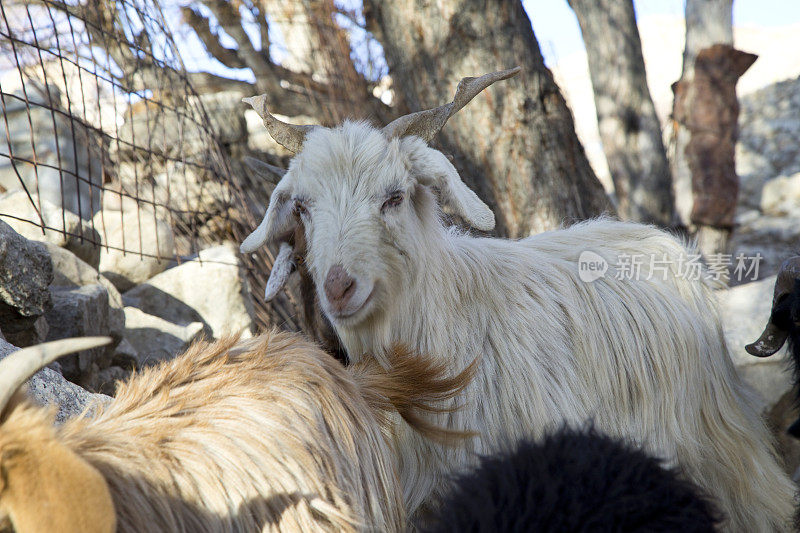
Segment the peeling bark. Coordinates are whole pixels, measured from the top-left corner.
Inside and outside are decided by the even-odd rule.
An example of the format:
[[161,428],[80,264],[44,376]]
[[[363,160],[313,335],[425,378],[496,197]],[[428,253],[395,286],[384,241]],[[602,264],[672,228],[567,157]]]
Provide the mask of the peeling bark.
[[735,171],[735,145],[738,135],[738,104],[735,87],[739,78],[755,60],[756,56],[733,49],[732,12],[732,0],[686,0],[686,41],[681,79],[673,85],[674,97],[672,122],[674,151],[670,154],[675,189],[676,209],[680,222],[696,236],[701,250],[708,257],[726,254],[738,197],[739,181]]
[[692,178],[693,204],[690,219],[692,224],[709,226],[729,230],[733,227],[734,215],[738,197],[739,181],[735,169],[735,146],[738,135],[738,119],[739,107],[735,89],[737,81],[756,59],[756,55],[737,50],[729,45],[718,44],[698,52],[695,62],[692,82],[677,82],[673,87],[675,94],[674,117],[677,122],[687,129],[690,135],[684,153]]

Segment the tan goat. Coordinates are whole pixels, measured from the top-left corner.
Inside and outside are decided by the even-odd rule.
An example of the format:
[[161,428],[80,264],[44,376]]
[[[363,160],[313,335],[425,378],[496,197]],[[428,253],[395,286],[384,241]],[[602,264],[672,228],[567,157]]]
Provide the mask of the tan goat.
[[[473,366],[454,378],[442,378],[445,370],[398,347],[395,359],[399,364],[388,371],[371,361],[346,369],[319,348],[295,334],[271,332],[243,342],[231,337],[211,344],[199,342],[178,358],[141,372],[119,387],[116,398],[90,416],[79,416],[53,428],[52,412],[32,405],[19,393],[9,401],[0,394],[0,517],[20,533],[87,531],[177,531],[196,532],[271,531],[401,531],[406,525],[394,454],[388,443],[398,414],[430,436],[450,438],[452,434],[425,425],[415,411],[429,409],[428,404],[453,397],[468,382]],[[52,353],[3,382],[8,370],[30,361],[28,349],[14,353],[0,364],[0,390],[15,391],[37,368],[55,358]],[[52,345],[35,349],[53,352]],[[64,355],[64,344],[54,350]]]

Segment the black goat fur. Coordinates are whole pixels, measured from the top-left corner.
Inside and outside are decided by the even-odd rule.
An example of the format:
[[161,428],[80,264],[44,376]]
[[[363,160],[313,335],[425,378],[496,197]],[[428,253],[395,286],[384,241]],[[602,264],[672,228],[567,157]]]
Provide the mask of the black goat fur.
[[713,532],[720,519],[717,510],[695,485],[685,480],[674,470],[663,467],[659,460],[632,446],[600,434],[592,429],[579,431],[564,428],[538,442],[523,441],[514,452],[504,456],[484,457],[475,471],[463,475],[455,480],[455,487],[421,529],[427,532],[653,532]]
[[[777,327],[789,333],[788,340],[788,345],[798,402],[800,405],[800,278],[795,283],[793,291],[781,298],[773,308],[771,320]],[[794,437],[800,439],[800,417],[789,428],[787,432]]]

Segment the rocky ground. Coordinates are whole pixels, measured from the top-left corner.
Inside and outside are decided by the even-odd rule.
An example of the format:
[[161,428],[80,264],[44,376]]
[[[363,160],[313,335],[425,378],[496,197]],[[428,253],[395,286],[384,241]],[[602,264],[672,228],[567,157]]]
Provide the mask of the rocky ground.
[[[31,232],[29,223],[8,216],[3,207],[5,200],[14,199],[15,192],[0,199],[0,252],[0,330],[9,344],[0,347],[7,352],[10,345],[21,347],[46,341],[84,335],[109,335],[115,340],[111,345],[66,357],[42,372],[34,383],[34,394],[41,398],[57,399],[68,413],[84,405],[85,390],[113,395],[116,380],[123,379],[132,371],[173,356],[199,337],[218,338],[227,333],[240,333],[247,338],[254,332],[254,314],[237,247],[233,242],[224,242],[176,262],[173,249],[164,248],[164,259],[117,253],[99,247],[91,253],[49,233]],[[138,226],[131,224],[125,228],[128,243],[138,239]],[[112,224],[113,217],[106,217],[106,225]],[[16,229],[32,238],[24,238]]]

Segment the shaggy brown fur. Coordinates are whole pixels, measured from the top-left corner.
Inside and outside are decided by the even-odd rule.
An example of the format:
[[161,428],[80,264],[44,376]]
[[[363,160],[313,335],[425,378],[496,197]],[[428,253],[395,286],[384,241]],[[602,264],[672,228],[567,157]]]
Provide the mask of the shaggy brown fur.
[[[359,530],[400,531],[406,527],[394,455],[387,442],[395,423],[390,411],[397,404],[406,419],[432,436],[449,439],[454,436],[426,425],[414,412],[429,403],[455,395],[469,381],[470,369],[453,379],[444,378],[445,370],[401,349],[393,359],[404,364],[387,371],[371,362],[347,370],[317,347],[296,335],[272,332],[240,343],[233,337],[211,344],[199,343],[174,360],[146,370],[121,385],[114,401],[100,408],[94,418],[78,417],[58,428],[51,442],[89,469],[96,469],[105,479],[115,506],[118,531],[353,531]],[[49,419],[25,403],[13,407],[0,432],[23,441],[28,430],[20,434],[24,419],[49,430]],[[30,489],[27,505],[41,506],[42,488]],[[73,485],[66,483],[54,499],[65,502]]]
[[81,532],[111,533],[115,530],[115,514],[111,495],[100,473],[57,441],[52,425],[53,412],[32,406],[19,395],[12,402],[13,406],[0,431],[0,531],[17,531],[22,533]]

